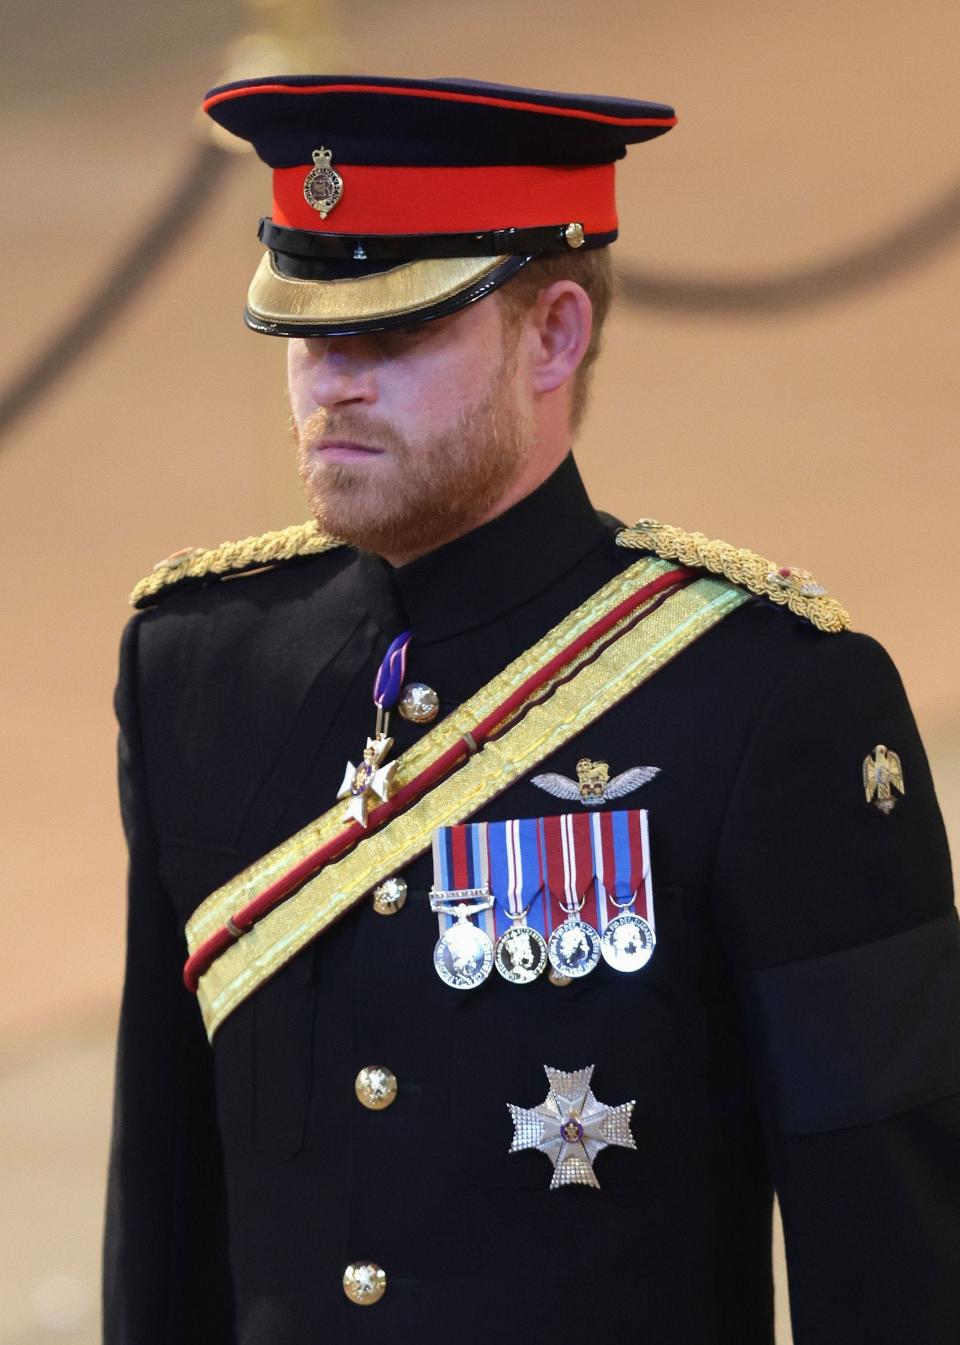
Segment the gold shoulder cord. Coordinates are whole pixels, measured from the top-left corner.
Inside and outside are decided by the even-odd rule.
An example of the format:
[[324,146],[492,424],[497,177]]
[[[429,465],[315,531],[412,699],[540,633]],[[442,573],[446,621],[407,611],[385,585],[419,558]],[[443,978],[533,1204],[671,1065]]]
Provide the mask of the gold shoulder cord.
[[[836,633],[850,627],[850,615],[807,571],[794,567],[782,567],[750,550],[647,518],[617,533],[616,543],[624,548],[650,551],[660,557],[719,574],[757,595],[783,606],[825,632]],[[136,608],[185,580],[212,576],[223,578],[298,557],[319,554],[342,545],[337,539],[321,533],[312,521],[207,549],[187,548],[157,563],[153,571],[136,585],[129,598]]]
[[187,548],[157,563],[152,572],[139,582],[130,594],[130,604],[141,608],[162,592],[186,580],[213,576],[222,578],[299,557],[319,554],[343,545],[339,540],[319,532],[315,523],[311,521],[237,541],[223,543],[214,549]]
[[645,519],[617,533],[617,544],[626,548],[650,551],[664,559],[677,560],[686,565],[719,574],[752,593],[784,606],[826,633],[838,633],[850,627],[850,615],[807,571],[792,567],[782,567],[752,551],[650,519]]

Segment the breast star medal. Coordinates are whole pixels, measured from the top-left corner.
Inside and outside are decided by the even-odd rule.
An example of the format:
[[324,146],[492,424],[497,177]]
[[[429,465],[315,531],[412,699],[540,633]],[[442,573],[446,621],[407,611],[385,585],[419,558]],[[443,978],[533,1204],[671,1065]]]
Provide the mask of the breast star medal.
[[655,777],[659,772],[659,767],[633,767],[609,779],[609,763],[582,758],[576,764],[577,777],[576,781],[557,773],[549,772],[533,777],[531,783],[556,797],[569,801],[578,801],[587,807],[597,807],[634,791]]
[[384,762],[393,746],[393,739],[388,736],[390,712],[396,705],[405,671],[407,649],[411,638],[410,632],[405,632],[391,642],[379,667],[374,684],[373,699],[376,710],[375,736],[368,738],[359,764],[348,761],[337,799],[350,799],[343,816],[345,821],[354,821],[367,828],[369,809],[389,799],[394,787],[394,778],[398,762]]
[[307,175],[304,182],[303,193],[307,203],[325,219],[336,206],[342,197],[344,184],[342,179],[332,166],[332,152],[323,146],[312,152],[314,167]]
[[507,1103],[514,1127],[514,1135],[509,1153],[535,1148],[549,1157],[554,1167],[550,1191],[571,1183],[600,1188],[592,1165],[598,1154],[609,1145],[636,1150],[630,1124],[634,1100],[612,1107],[597,1101],[590,1087],[594,1065],[572,1072],[565,1072],[544,1066],[550,1089],[544,1102],[532,1110]]
[[905,790],[901,762],[897,753],[887,748],[882,744],[877,744],[873,754],[866,757],[863,763],[863,781],[867,803],[873,802],[881,812],[888,815],[894,808],[897,801],[892,792],[892,786],[905,796]]

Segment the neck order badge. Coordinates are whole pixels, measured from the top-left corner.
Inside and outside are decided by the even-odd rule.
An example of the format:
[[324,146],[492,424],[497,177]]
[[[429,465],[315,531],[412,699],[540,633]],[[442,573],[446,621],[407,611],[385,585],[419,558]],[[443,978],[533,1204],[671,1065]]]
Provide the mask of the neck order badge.
[[434,876],[433,908],[439,915],[440,936],[433,960],[440,976],[453,989],[474,989],[487,977],[492,965],[511,983],[528,984],[544,971],[548,962],[560,976],[578,978],[589,974],[603,958],[615,971],[636,972],[648,963],[656,942],[647,812],[639,810],[620,811],[440,827],[433,840]]
[[411,632],[404,632],[392,641],[382,661],[375,680],[373,699],[376,710],[375,734],[368,738],[359,765],[348,762],[337,799],[350,799],[343,816],[344,821],[356,821],[366,828],[368,810],[378,802],[386,802],[393,791],[397,762],[384,762],[393,746],[393,739],[388,736],[390,713],[397,705],[404,680],[407,650],[411,639]]

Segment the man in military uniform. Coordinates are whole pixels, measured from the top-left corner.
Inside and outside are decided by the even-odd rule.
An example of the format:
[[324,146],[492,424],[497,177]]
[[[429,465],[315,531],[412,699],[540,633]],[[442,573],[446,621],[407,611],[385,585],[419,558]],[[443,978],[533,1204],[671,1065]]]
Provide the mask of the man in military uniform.
[[651,1345],[772,1345],[771,1214],[774,1189],[783,1207],[796,1345],[955,1345],[960,1336],[960,952],[944,835],[922,746],[893,665],[809,575],[650,520],[629,529],[591,508],[570,452],[609,294],[614,160],[673,125],[669,107],[456,82],[293,76],[215,89],[205,107],[273,167],[275,201],[245,313],[252,329],[290,338],[290,401],[313,523],[169,561],[137,587],[118,688],[123,812],[131,850],[129,928],[106,1234],[105,1312],[107,1345],[293,1345],[374,1340],[561,1345],[596,1339]]

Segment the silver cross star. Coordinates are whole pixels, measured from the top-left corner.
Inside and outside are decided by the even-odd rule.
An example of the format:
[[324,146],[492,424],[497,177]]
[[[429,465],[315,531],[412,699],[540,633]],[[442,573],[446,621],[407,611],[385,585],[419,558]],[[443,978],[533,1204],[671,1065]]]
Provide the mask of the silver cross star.
[[337,799],[349,798],[350,802],[343,815],[345,821],[355,820],[366,828],[369,809],[375,805],[376,801],[385,802],[393,790],[393,777],[399,762],[382,763],[393,745],[393,740],[379,732],[375,738],[368,738],[360,763],[356,767],[352,762],[348,762],[340,789],[337,795]]
[[555,1166],[550,1186],[551,1191],[567,1184],[581,1184],[600,1188],[593,1169],[593,1162],[599,1152],[609,1145],[637,1149],[629,1124],[635,1101],[611,1107],[601,1103],[593,1095],[590,1085],[594,1065],[572,1072],[564,1072],[544,1066],[550,1088],[546,1100],[536,1108],[528,1109],[507,1103],[514,1125],[514,1137],[509,1152],[513,1153],[533,1147],[546,1154]]

